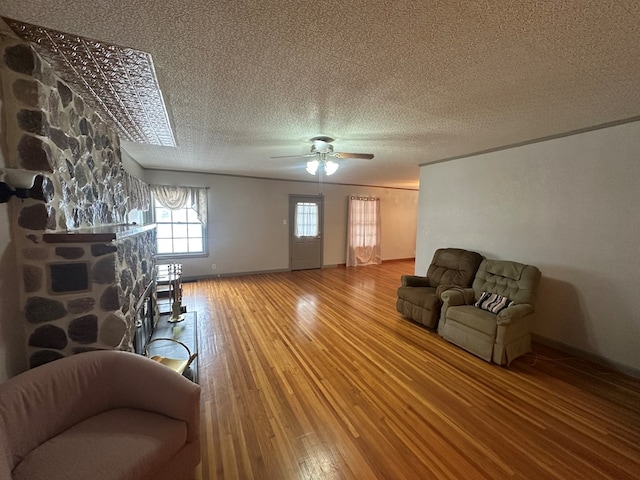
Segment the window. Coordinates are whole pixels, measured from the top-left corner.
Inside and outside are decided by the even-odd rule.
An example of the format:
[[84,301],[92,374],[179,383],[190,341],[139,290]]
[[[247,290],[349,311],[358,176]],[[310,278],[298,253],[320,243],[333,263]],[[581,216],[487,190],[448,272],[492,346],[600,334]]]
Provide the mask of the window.
[[349,201],[347,239],[347,266],[353,266],[375,264],[381,264],[381,251],[380,240],[381,234],[380,211],[380,200],[376,198],[350,196]]
[[299,238],[302,237],[318,237],[318,203],[297,202],[296,204],[295,217],[295,236]]
[[166,256],[206,254],[206,188],[150,186],[153,197],[153,207],[154,219],[157,226],[157,254]]

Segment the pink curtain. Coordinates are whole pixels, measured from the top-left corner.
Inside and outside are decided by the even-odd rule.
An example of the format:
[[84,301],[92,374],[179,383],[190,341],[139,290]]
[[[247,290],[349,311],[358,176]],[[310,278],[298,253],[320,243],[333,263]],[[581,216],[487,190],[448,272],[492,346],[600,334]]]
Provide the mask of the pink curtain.
[[350,196],[349,200],[348,219],[347,246],[347,253],[346,266],[358,266],[374,264],[382,264],[381,255],[380,240],[381,236],[380,215],[380,202],[379,198]]

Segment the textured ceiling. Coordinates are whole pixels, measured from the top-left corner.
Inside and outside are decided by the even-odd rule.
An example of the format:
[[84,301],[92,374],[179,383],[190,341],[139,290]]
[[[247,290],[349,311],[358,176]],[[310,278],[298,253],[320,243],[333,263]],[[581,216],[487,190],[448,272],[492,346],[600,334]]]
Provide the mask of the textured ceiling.
[[336,151],[374,153],[374,160],[340,159],[341,169],[331,178],[332,182],[416,188],[418,184],[418,165],[633,118],[640,116],[640,4],[637,0],[597,1],[378,1],[366,0],[301,2],[297,0],[229,1],[190,0],[133,2],[126,0],[83,2],[67,0],[0,0],[0,15],[14,19],[150,53],[178,147],[167,147],[124,141],[122,147],[144,167],[302,180],[309,180],[304,159],[270,159],[271,156],[306,154],[310,149],[310,138],[319,135],[333,136]]

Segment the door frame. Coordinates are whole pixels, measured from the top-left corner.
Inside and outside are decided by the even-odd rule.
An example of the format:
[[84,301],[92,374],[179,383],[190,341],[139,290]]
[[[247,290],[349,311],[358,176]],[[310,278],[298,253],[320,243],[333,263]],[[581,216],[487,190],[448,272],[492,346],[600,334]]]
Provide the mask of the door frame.
[[289,194],[289,232],[288,236],[289,264],[289,270],[292,271],[292,240],[294,235],[295,219],[295,206],[298,201],[303,201],[307,200],[319,203],[319,217],[318,221],[320,246],[320,264],[318,268],[323,268],[324,250],[324,197],[322,193],[317,195],[301,194]]

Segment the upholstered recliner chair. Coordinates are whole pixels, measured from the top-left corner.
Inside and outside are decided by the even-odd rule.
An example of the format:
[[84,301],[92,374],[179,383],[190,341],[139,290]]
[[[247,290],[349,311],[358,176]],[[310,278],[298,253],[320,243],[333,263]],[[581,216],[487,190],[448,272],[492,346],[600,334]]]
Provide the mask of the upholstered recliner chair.
[[483,258],[479,253],[457,248],[442,248],[436,250],[426,276],[406,275],[401,276],[401,285],[397,291],[397,301],[396,305],[397,311],[407,318],[411,319],[429,328],[435,329],[437,325],[441,307],[440,292],[453,286],[469,287]]
[[80,479],[93,480],[185,480],[195,478],[195,470],[200,460],[200,387],[168,368],[140,355],[114,350],[105,350],[74,355],[42,365],[12,378],[0,385],[0,480],[45,480]]
[[443,304],[438,328],[438,332],[442,337],[487,361],[506,366],[517,357],[531,351],[530,340],[530,319],[528,315],[534,312],[535,296],[541,275],[537,267],[510,261],[483,259],[470,289],[453,289],[442,292],[441,297]]

